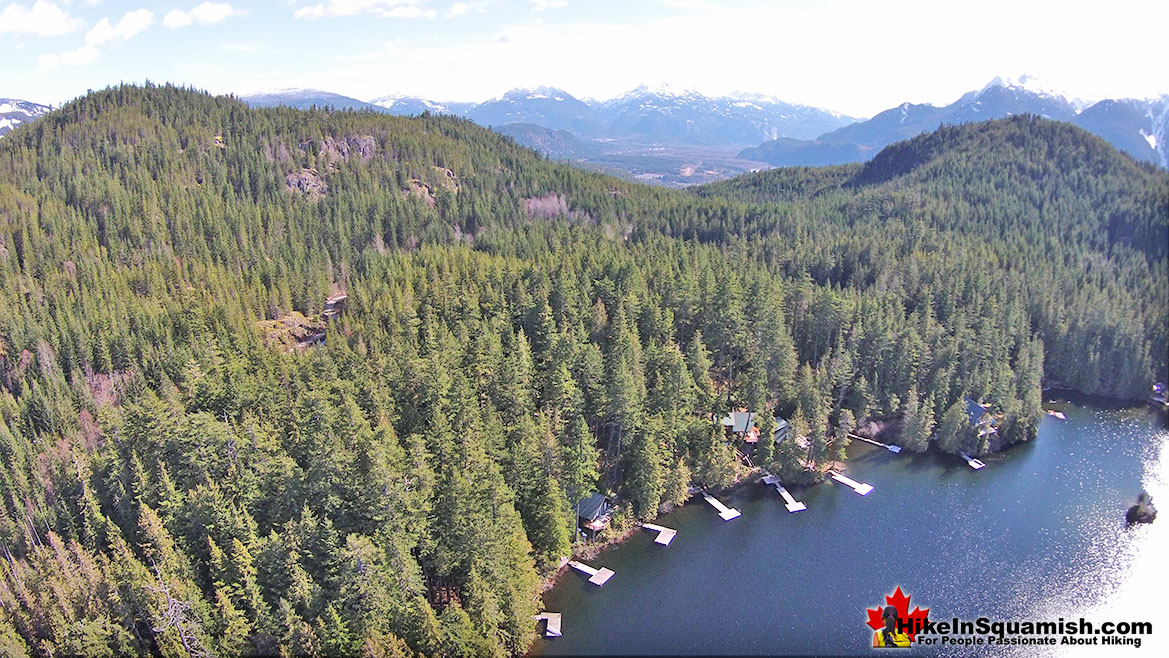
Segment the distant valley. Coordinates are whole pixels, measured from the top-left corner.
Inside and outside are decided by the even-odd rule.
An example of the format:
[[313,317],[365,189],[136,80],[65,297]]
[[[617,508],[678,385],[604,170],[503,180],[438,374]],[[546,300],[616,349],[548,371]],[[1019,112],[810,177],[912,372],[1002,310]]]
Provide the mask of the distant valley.
[[253,107],[279,104],[304,108],[312,105],[371,109],[398,115],[414,115],[426,112],[458,115],[493,129],[554,159],[568,161],[580,167],[667,186],[686,186],[724,179],[754,170],[788,166],[821,166],[867,161],[887,145],[945,126],[1027,114],[1073,123],[1102,138],[1137,159],[1169,167],[1169,95],[1148,99],[1108,99],[1093,103],[1067,98],[1029,75],[1015,79],[999,78],[945,106],[905,103],[863,120],[758,94],[711,97],[692,91],[640,87],[607,101],[579,99],[558,88],[515,89],[483,103],[447,103],[411,96],[385,96],[366,102],[317,91],[299,90],[243,97]]
[[857,119],[824,109],[788,103],[772,97],[757,94],[711,97],[696,92],[642,86],[606,101],[577,98],[562,89],[547,87],[514,90],[481,103],[450,103],[410,96],[383,96],[367,102],[316,90],[290,90],[242,97],[253,107],[284,105],[303,109],[314,105],[380,111],[404,117],[424,113],[459,115],[506,135],[552,159],[568,161],[582,167],[628,178],[671,186],[686,186],[709,182],[768,167],[768,163],[739,156],[744,148],[777,138],[811,140],[824,133],[855,123]]

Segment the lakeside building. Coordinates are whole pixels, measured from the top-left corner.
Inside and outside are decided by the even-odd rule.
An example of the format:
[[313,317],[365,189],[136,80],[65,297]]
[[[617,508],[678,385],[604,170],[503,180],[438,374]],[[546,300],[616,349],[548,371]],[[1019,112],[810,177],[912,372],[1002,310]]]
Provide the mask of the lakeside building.
[[970,426],[976,429],[978,434],[979,438],[984,438],[997,432],[997,421],[988,409],[989,405],[983,405],[968,397],[964,399],[966,412]]
[[593,493],[578,501],[575,506],[580,526],[595,533],[601,531],[609,524],[615,511],[614,507],[607,497],[599,493]]
[[759,436],[759,431],[755,422],[756,413],[744,409],[731,412],[729,415],[721,419],[721,423],[728,433],[732,435],[736,435],[742,440],[747,443],[753,444],[758,442]]

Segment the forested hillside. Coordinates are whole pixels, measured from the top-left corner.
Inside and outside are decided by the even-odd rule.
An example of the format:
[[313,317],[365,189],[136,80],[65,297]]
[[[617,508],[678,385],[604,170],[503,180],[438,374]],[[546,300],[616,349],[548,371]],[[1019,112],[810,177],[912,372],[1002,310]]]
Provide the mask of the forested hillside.
[[1144,399],[1153,376],[1164,381],[1169,357],[1166,254],[1169,250],[1169,175],[1121,154],[1103,140],[1062,123],[1027,117],[948,127],[889,147],[865,165],[774,170],[708,186],[698,193],[785,207],[845,223],[855,231],[879,231],[863,240],[863,250],[828,248],[808,268],[840,286],[864,288],[879,280],[868,271],[867,263],[904,261],[909,246],[912,266],[896,284],[913,298],[928,299],[937,311],[937,295],[966,294],[981,298],[982,313],[1008,317],[1017,308],[1046,347],[1045,370],[1048,383],[1116,397]]
[[[462,119],[246,107],[235,100],[169,87],[124,87],[93,93],[9,134],[0,145],[0,532],[5,567],[0,583],[0,646],[5,653],[44,655],[502,655],[523,652],[534,635],[540,583],[576,541],[572,501],[599,488],[620,498],[623,518],[650,518],[663,503],[683,501],[688,485],[728,486],[743,469],[716,418],[733,407],[757,410],[761,428],[782,416],[808,444],[759,442],[754,462],[796,479],[844,456],[848,432],[870,419],[899,429],[901,444],[922,451],[935,433],[941,449],[979,453],[1034,436],[1043,376],[1084,391],[1134,397],[1166,373],[1167,179],[1072,126],[1024,118],[954,128],[894,146],[865,166],[770,172],[688,193],[643,187],[554,164]],[[989,403],[1002,425],[993,445],[969,431],[960,407],[964,395]],[[344,309],[326,322],[321,311],[343,292]],[[323,344],[292,331],[324,328]]]

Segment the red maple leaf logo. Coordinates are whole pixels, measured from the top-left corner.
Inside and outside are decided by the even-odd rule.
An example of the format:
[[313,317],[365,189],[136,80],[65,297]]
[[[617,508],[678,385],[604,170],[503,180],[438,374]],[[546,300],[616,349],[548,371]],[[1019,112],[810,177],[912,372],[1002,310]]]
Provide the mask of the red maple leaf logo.
[[[929,608],[915,607],[912,613],[909,612],[910,597],[904,594],[898,585],[892,596],[885,596],[886,604],[894,606],[898,612],[899,628],[901,623],[908,621],[909,627],[914,632],[905,632],[910,640],[914,640],[916,633],[915,629],[919,627],[917,619],[924,623],[928,618]],[[884,606],[879,606],[874,609],[866,609],[868,618],[867,625],[874,630],[880,630],[884,628],[884,621],[883,616]]]

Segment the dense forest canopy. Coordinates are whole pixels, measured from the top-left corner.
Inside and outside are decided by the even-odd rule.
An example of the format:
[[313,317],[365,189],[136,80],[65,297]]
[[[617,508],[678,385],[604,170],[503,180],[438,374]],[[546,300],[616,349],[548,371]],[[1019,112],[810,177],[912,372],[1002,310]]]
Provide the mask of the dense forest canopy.
[[[468,121],[445,117],[398,118],[350,111],[249,109],[236,100],[169,86],[125,86],[86,95],[0,142],[0,536],[5,558],[0,590],[0,648],[38,655],[503,655],[523,652],[534,635],[540,583],[579,540],[572,503],[593,490],[616,495],[624,518],[650,518],[696,485],[725,487],[745,471],[735,449],[794,481],[844,457],[849,434],[867,422],[893,428],[902,446],[982,453],[1035,436],[1044,380],[1092,393],[1139,399],[1167,370],[1169,178],[1072,126],[1026,117],[949,128],[892,146],[865,165],[765,172],[687,192],[644,187],[552,163]],[[783,417],[802,442],[761,440],[753,449],[726,438],[717,419],[738,407],[753,410],[762,429]],[[988,440],[969,429],[962,406],[966,397],[988,404],[1001,430]],[[344,294],[343,311],[322,314]]]

